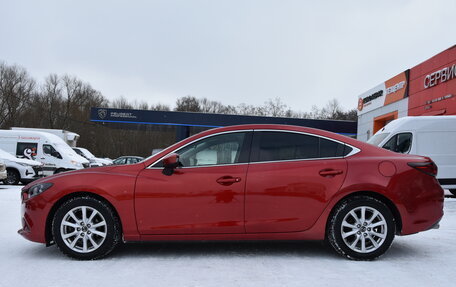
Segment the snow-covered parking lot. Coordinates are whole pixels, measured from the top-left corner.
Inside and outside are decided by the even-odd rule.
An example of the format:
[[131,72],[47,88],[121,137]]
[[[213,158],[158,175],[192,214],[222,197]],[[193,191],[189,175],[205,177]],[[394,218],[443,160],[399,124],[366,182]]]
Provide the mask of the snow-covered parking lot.
[[20,187],[0,186],[0,286],[99,286],[103,287],[120,286],[312,286],[453,286],[456,277],[454,269],[456,262],[456,198],[445,197],[445,215],[438,230],[432,230],[414,235],[396,238],[389,252],[378,260],[371,262],[358,262],[350,261],[338,256],[320,242],[193,242],[129,244],[121,246],[106,259],[88,262],[71,260],[60,253],[55,246],[47,248],[43,245],[30,242],[18,235],[17,231],[20,227]]

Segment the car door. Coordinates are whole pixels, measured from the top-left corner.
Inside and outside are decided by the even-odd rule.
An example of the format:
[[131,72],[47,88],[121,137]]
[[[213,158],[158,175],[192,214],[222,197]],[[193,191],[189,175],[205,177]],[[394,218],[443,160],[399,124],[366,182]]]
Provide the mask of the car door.
[[251,131],[240,131],[214,135],[193,142],[173,152],[178,153],[182,167],[176,169],[171,176],[164,175],[161,161],[142,171],[137,178],[135,194],[135,207],[138,229],[141,234],[186,234],[219,233],[244,233],[244,195],[247,169],[252,135]]
[[246,189],[246,233],[273,232],[290,232],[306,230],[314,224],[326,205],[329,197],[338,191],[344,180],[347,169],[347,163],[343,156],[350,152],[351,148],[342,143],[329,139],[308,134],[282,131],[267,131],[255,130],[253,140],[251,161],[248,173]]

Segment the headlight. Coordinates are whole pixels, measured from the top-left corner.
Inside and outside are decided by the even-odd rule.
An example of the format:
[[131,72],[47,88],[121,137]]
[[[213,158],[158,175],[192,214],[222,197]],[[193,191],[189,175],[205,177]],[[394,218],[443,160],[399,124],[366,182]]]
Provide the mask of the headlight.
[[72,164],[78,167],[82,167],[82,164],[76,161],[71,161]]
[[23,200],[29,199],[33,197],[42,193],[54,185],[53,184],[48,182],[46,183],[42,183],[34,185],[28,189],[22,191],[22,196]]

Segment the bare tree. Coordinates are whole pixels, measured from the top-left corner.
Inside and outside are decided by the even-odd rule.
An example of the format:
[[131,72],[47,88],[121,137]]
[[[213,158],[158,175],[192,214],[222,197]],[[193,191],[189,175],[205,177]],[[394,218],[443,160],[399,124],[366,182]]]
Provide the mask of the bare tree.
[[35,82],[28,74],[25,69],[22,68],[15,65],[9,66],[2,62],[0,65],[0,126],[4,128],[20,124],[21,117],[19,116],[24,114],[24,110],[30,102],[30,99],[35,91]]
[[41,96],[37,100],[42,102],[41,107],[46,116],[46,118],[49,128],[54,128],[58,125],[62,110],[63,103],[62,90],[62,86],[60,78],[55,74],[51,74],[45,79],[45,83],[41,88]]
[[338,119],[343,112],[342,108],[338,100],[334,98],[334,99],[329,100],[328,102],[322,110],[323,118],[330,119]]
[[126,109],[133,109],[133,107],[125,97],[121,96],[110,102],[110,106],[111,108]]
[[226,106],[224,106],[221,102],[215,101],[210,100],[206,98],[203,98],[198,100],[199,108],[200,106],[200,111],[206,113],[219,113],[221,114],[226,113]]
[[159,103],[158,103],[154,105],[151,105],[149,109],[151,110],[158,111],[169,111],[172,109],[167,105]]
[[175,111],[192,112],[200,112],[201,108],[198,99],[192,96],[185,96],[187,97],[182,97],[178,99],[177,98]]
[[281,99],[277,97],[278,98],[270,99],[265,102],[263,106],[266,113],[266,115],[274,117],[284,117],[287,111],[287,105],[283,103]]

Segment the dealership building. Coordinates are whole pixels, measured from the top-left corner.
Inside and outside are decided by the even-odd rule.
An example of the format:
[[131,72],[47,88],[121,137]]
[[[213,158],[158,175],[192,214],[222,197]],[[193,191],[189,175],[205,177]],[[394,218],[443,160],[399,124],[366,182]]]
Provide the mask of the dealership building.
[[357,139],[365,141],[391,121],[400,117],[411,116],[456,115],[456,45],[409,69],[406,70],[365,92],[358,97],[358,118]]

